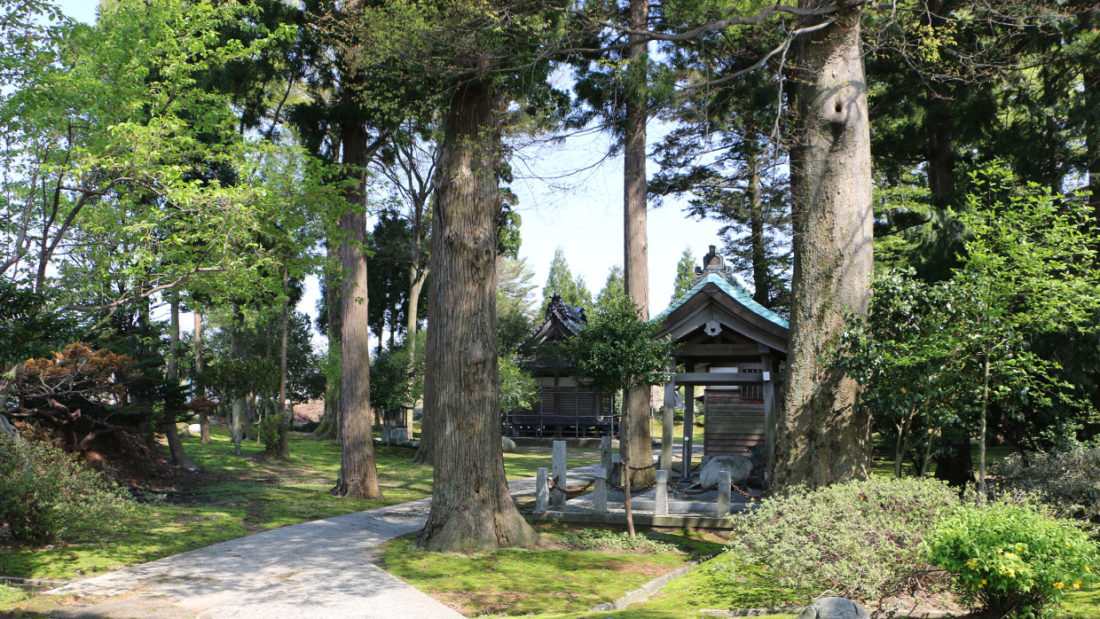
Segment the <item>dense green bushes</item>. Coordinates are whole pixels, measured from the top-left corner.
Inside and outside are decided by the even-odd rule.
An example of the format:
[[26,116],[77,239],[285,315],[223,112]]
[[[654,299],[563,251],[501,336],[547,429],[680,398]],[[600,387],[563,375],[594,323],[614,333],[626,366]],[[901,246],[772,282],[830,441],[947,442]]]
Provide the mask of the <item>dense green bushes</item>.
[[71,455],[46,443],[14,440],[7,436],[0,436],[0,525],[5,524],[14,540],[40,543],[57,539],[75,539],[87,534],[101,535],[116,529],[134,504],[122,495],[116,486],[106,480],[98,473],[87,468]]
[[930,566],[923,560],[919,547],[924,535],[959,503],[956,492],[940,482],[907,478],[890,478],[848,482],[812,491],[796,489],[784,495],[764,501],[755,512],[738,520],[732,533],[730,549],[740,563],[762,565],[779,584],[794,588],[815,587],[838,595],[868,600],[890,595],[906,584],[914,583]]
[[938,523],[929,537],[927,551],[928,560],[952,573],[961,602],[993,611],[998,617],[1039,617],[1047,615],[1051,606],[1059,601],[1064,591],[1077,589],[1091,581],[1096,558],[1096,547],[1075,523],[1054,519],[1043,510],[1027,504],[996,503],[985,507],[961,506],[950,516]]

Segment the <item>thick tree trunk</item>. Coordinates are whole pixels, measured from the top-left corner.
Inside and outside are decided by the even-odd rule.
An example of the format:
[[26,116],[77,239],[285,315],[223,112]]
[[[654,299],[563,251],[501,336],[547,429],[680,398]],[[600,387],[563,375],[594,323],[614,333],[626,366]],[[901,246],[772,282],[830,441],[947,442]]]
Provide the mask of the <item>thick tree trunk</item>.
[[340,247],[340,261],[343,273],[341,324],[341,346],[342,356],[340,397],[341,437],[341,472],[332,495],[354,498],[382,499],[382,495],[377,478],[371,429],[369,329],[368,325],[367,266],[364,250],[366,243],[365,180],[363,176],[368,159],[366,129],[360,122],[347,121],[341,126],[344,165],[353,166],[359,182],[347,194],[347,200],[353,207],[351,212],[340,215],[339,223],[343,238]]
[[[624,58],[629,62],[626,99],[626,114],[624,144],[624,285],[627,295],[638,306],[641,320],[649,320],[648,303],[647,184],[646,173],[646,122],[648,117],[646,73],[646,41],[642,35],[631,35],[630,43],[624,52]],[[624,398],[623,419],[620,430],[627,440],[621,442],[621,446],[629,446],[630,453],[622,455],[640,469],[652,463],[649,406],[649,386],[639,386],[632,389],[629,397]],[[640,31],[647,29],[649,6],[647,0],[631,0],[628,21],[631,30]],[[645,486],[652,482],[655,476],[654,468],[646,468],[641,471],[631,471],[631,478],[637,486]]]
[[[866,92],[860,46],[860,8],[842,6],[833,24],[817,32],[801,48],[799,68],[802,80],[798,87],[799,142],[791,157],[794,235],[793,297],[786,387],[777,436],[773,480],[777,489],[801,483],[816,487],[867,475],[870,452],[870,418],[858,405],[857,383],[821,362],[824,351],[845,326],[845,314],[861,315],[867,312],[872,265],[872,218],[871,171]],[[799,5],[813,8],[827,3],[821,0],[803,0]]]
[[455,89],[445,123],[440,182],[433,217],[430,294],[425,385],[425,409],[431,417],[434,465],[433,495],[429,517],[417,543],[432,551],[463,551],[504,546],[527,546],[538,542],[538,535],[519,514],[510,495],[504,471],[501,438],[495,297],[497,240],[496,224],[500,209],[497,172],[501,155],[500,124],[495,112],[498,103],[485,83],[473,80]]
[[[196,310],[194,313],[194,355],[195,371],[196,375],[201,376],[204,361],[203,356],[203,322],[201,313]],[[211,442],[208,412],[206,408],[202,408],[199,413],[200,433],[200,442],[206,444]],[[205,390],[201,382],[196,379],[195,390],[195,397],[201,397],[205,396]]]
[[[170,347],[167,361],[166,376],[169,382],[174,383],[178,380],[180,327],[179,320],[179,298],[177,294],[173,293],[170,300]],[[175,424],[175,411],[165,411],[166,417],[162,426],[169,447],[172,463],[188,469],[196,468],[184,449]]]

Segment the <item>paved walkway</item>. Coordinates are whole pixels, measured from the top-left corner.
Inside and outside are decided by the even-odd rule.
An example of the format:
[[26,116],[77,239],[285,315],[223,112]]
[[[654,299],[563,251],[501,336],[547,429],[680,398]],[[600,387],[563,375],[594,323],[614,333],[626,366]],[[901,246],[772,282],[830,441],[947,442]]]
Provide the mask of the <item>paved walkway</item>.
[[[288,617],[438,619],[463,616],[372,563],[381,542],[421,529],[427,518],[431,499],[422,500],[270,530],[65,585],[49,592],[61,595],[89,596],[89,600],[56,609],[50,616],[72,618],[97,617],[179,619],[187,617],[216,618],[228,617],[274,619]],[[509,482],[513,497],[534,494],[534,478]],[[570,477],[594,470],[594,466],[571,470]]]
[[72,608],[61,607],[53,616],[66,617],[254,617],[268,619],[299,617],[457,618],[463,616],[376,566],[372,561],[379,543],[421,529],[426,520],[431,500],[423,500],[271,530],[54,588],[51,593],[97,597]]
[[[323,617],[327,618],[442,619],[463,616],[373,564],[380,543],[421,529],[427,518],[431,499],[422,500],[275,529],[71,583],[48,592],[89,598],[49,613],[53,617],[74,618],[100,617],[169,619],[230,617],[267,619]],[[511,481],[509,485],[513,497],[535,494],[534,478]],[[597,464],[569,469],[570,483],[590,479]]]

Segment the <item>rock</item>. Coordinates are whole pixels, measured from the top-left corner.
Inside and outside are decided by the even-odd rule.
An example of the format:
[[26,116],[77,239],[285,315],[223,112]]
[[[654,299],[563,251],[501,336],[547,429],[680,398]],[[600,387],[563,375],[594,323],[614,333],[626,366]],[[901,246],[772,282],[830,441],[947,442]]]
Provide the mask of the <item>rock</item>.
[[798,615],[796,619],[869,619],[869,613],[858,604],[845,598],[835,597],[825,597],[817,600],[807,607]]
[[517,447],[515,441],[508,437],[502,436],[502,449],[504,453],[512,453],[516,451]]
[[730,472],[731,483],[736,484],[748,479],[752,471],[752,463],[748,457],[734,455],[732,456],[717,456],[709,460],[700,471],[700,482],[703,488],[717,487],[721,471],[726,471]]
[[196,423],[197,424],[189,424],[187,427],[190,434],[191,435],[197,436],[201,434],[201,425]]

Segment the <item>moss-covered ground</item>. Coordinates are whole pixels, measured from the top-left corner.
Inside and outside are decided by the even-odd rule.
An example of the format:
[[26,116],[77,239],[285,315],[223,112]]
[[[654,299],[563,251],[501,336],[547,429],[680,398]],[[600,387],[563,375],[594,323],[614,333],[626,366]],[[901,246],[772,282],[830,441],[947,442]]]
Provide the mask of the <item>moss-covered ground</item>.
[[[574,617],[587,616],[588,609],[600,603],[611,602],[652,579],[723,549],[722,540],[714,535],[703,539],[689,533],[646,533],[648,548],[632,549],[628,540],[599,531],[594,532],[563,524],[538,524],[546,547],[534,549],[504,549],[470,555],[428,553],[416,548],[410,538],[398,538],[384,545],[381,561],[386,570],[469,616],[493,616],[522,615]],[[692,610],[684,606],[665,608],[616,614],[599,613],[598,617],[625,616],[680,617]],[[594,538],[601,547],[589,549],[589,540]]]

